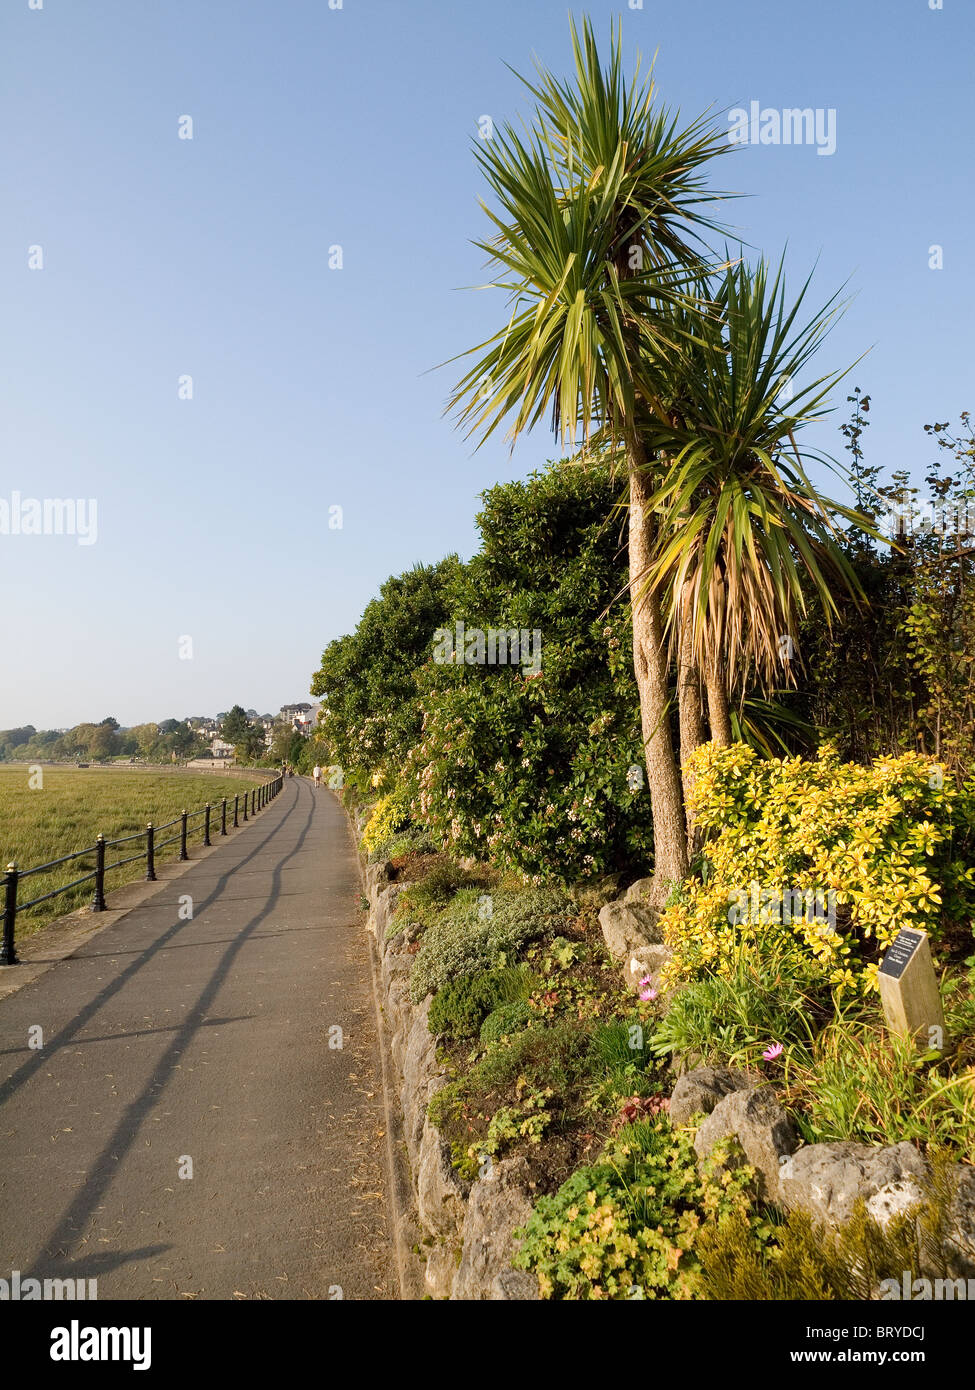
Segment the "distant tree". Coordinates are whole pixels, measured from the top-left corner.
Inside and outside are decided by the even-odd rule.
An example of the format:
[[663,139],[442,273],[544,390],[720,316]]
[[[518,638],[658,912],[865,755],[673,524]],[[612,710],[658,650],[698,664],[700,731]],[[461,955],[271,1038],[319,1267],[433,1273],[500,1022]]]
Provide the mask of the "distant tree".
[[160,732],[160,727],[152,722],[131,727],[126,733],[135,743],[135,751],[144,756],[148,756],[150,751],[159,740]]
[[455,554],[431,566],[418,565],[406,573],[386,579],[377,598],[368,603],[354,633],[332,641],[324,651],[320,667],[312,679],[311,694],[322,697],[325,711],[319,725],[333,761],[361,780],[376,774],[380,780],[392,780],[400,773],[409,750],[419,741],[422,719],[414,673],[431,657],[435,630],[444,626],[450,615],[449,591],[460,570],[460,562]]
[[168,735],[166,741],[171,751],[180,756],[186,756],[203,746],[203,740],[183,723]]
[[114,728],[108,720],[95,727],[88,744],[88,755],[95,759],[102,759],[114,756],[119,752],[120,741],[117,731],[117,724]]
[[91,746],[96,734],[98,726],[86,721],[70,729],[63,735],[64,747],[70,751],[69,756],[88,756]]
[[36,735],[37,731],[32,725],[0,731],[0,742],[14,748],[27,743]]
[[258,760],[265,753],[266,747],[263,727],[249,722],[246,728],[235,742],[235,757],[241,762]]
[[300,734],[296,733],[289,724],[282,722],[275,726],[272,739],[271,752],[274,761],[296,764],[301,754],[305,741]]
[[236,745],[244,738],[251,725],[246,712],[241,705],[235,704],[223,718],[220,730],[221,736],[226,742]]

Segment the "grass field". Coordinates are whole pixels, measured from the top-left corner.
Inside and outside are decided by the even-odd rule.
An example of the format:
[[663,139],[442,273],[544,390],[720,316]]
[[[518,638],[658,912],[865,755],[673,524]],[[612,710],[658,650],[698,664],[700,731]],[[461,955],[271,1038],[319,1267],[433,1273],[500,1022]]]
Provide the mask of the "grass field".
[[[220,800],[226,795],[229,801],[267,779],[257,771],[242,777],[181,770],[80,769],[68,767],[43,767],[41,787],[30,787],[27,766],[0,766],[0,870],[14,859],[21,872],[93,845],[99,832],[108,840],[143,832],[150,819],[156,827],[178,816],[184,808],[191,813],[202,809],[207,800],[217,806],[211,823],[219,836]],[[44,924],[91,901],[92,880],[52,899],[16,916],[16,940],[21,941]],[[95,870],[94,852],[46,873],[33,875],[19,884],[18,903],[25,903]],[[145,875],[144,840],[106,850],[106,865],[141,851],[143,857],[106,874],[106,896],[110,906],[112,888]],[[203,816],[189,820],[188,844],[200,845],[203,838]],[[157,851],[157,864],[178,857],[178,842]],[[157,833],[159,841],[179,833],[178,825]]]

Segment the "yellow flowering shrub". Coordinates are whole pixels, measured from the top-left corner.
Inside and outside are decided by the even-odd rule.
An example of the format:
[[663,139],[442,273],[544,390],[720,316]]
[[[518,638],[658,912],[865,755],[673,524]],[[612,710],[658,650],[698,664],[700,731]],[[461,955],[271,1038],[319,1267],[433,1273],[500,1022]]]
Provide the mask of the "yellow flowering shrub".
[[398,788],[389,794],[380,798],[375,804],[362,833],[362,845],[366,852],[371,855],[389,840],[398,831],[404,828],[409,822],[410,800],[404,788]]
[[931,760],[915,754],[879,759],[870,766],[841,763],[834,749],[827,745],[816,759],[764,759],[743,743],[723,749],[707,743],[692,754],[693,812],[704,835],[705,873],[684,883],[673,895],[661,920],[665,939],[674,951],[662,977],[665,987],[705,970],[727,975],[741,946],[760,945],[772,932],[789,941],[813,969],[841,991],[869,987],[876,976],[878,954],[904,926],[925,929],[936,938],[945,920],[970,923],[975,905],[975,869],[970,865],[975,815],[975,786],[956,787]]

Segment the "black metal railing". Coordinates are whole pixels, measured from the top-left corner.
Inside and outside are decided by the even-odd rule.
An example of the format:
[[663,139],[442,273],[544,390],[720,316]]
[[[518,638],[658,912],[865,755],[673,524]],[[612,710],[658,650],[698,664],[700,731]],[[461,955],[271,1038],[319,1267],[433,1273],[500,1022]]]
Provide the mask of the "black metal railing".
[[[144,831],[110,840],[99,834],[94,845],[26,870],[20,870],[14,861],[7,865],[4,881],[0,966],[19,964],[15,948],[15,923],[20,914],[90,881],[94,882],[91,911],[106,911],[105,874],[137,860],[146,861],[146,881],[156,881],[155,862],[158,851],[179,841],[179,861],[189,860],[188,846],[191,824],[202,816],[203,847],[211,847],[214,830],[214,812],[219,810],[219,835],[226,835],[229,798],[224,797],[220,803],[206,802],[203,808],[190,812],[184,809],[180,815],[160,825],[149,822]],[[48,872],[61,865],[93,856],[95,860],[95,869],[69,882],[26,902],[19,900],[20,885],[32,876]],[[241,806],[244,821],[268,804],[283,788],[283,775],[274,778],[234,796],[232,803],[233,816],[232,827],[238,828]],[[106,853],[139,841],[144,842],[139,851],[106,861]],[[168,838],[158,839],[158,834],[175,826],[180,828]]]

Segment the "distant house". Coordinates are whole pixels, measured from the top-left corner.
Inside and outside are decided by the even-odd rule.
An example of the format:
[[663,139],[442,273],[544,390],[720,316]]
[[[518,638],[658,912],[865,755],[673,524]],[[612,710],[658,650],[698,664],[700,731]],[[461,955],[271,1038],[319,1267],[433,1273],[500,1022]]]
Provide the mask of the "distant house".
[[226,742],[218,737],[213,740],[210,746],[210,750],[213,757],[218,758],[232,758],[234,755],[234,745]]
[[293,729],[304,736],[310,735],[316,725],[318,706],[306,702],[302,702],[281,707],[280,714],[282,719],[290,723]]

